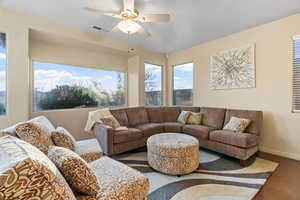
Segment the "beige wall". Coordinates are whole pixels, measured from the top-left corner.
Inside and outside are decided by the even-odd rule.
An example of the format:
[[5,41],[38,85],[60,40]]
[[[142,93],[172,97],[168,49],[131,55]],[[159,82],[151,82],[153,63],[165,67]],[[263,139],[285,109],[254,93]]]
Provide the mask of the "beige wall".
[[[196,105],[203,106],[209,106],[242,109],[255,109],[264,111],[264,118],[262,138],[260,149],[264,151],[297,159],[300,159],[300,134],[299,130],[300,114],[291,113],[292,104],[291,106],[292,60],[292,36],[300,34],[300,26],[298,26],[300,19],[300,14],[298,14],[275,22],[254,28],[209,42],[187,49],[169,55],[169,69],[173,65],[193,61],[195,70],[194,79],[194,101]],[[216,90],[211,90],[208,85],[209,81],[210,57],[214,53],[231,48],[242,47],[246,44],[256,44],[256,88],[250,89]],[[171,74],[170,72],[168,81],[171,83]]]
[[[53,111],[37,112],[33,112],[31,108],[32,96],[32,79],[31,60],[36,60],[41,61],[90,67],[127,72],[128,60],[128,45],[124,43],[110,39],[94,33],[88,33],[59,24],[33,17],[27,16],[13,12],[9,10],[0,8],[0,31],[7,33],[8,37],[7,80],[8,78],[8,115],[0,117],[0,129],[39,115],[44,115],[50,119],[54,124],[66,127],[78,139],[89,138],[91,135],[83,131],[89,111],[97,109],[76,109]],[[163,54],[153,52],[137,47],[133,46],[134,52],[130,55],[138,55],[143,60],[147,60],[154,63],[165,64],[165,58]],[[128,90],[133,90],[128,86]],[[139,68],[143,67],[140,64]]]

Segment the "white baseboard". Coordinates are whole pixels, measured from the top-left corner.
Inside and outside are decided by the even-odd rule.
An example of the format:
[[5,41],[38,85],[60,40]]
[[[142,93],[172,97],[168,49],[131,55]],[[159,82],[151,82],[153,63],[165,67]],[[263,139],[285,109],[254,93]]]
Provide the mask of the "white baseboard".
[[300,155],[294,154],[295,153],[284,152],[274,149],[266,147],[261,147],[258,149],[262,152],[268,153],[284,157],[296,160],[299,160],[300,162]]

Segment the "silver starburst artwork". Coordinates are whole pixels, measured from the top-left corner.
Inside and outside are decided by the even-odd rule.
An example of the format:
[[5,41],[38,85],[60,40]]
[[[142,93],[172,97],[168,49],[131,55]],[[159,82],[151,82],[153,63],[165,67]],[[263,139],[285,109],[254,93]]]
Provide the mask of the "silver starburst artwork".
[[215,89],[223,89],[246,88],[250,88],[255,87],[255,45],[249,45],[242,48],[235,49],[231,49],[226,51],[220,52],[212,56],[211,57],[211,62],[210,83],[210,88]]

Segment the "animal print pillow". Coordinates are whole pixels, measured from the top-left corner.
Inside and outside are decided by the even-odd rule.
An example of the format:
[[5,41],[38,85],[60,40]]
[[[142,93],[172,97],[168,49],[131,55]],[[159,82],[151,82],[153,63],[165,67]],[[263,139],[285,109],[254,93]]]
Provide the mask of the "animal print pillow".
[[48,150],[49,146],[50,146],[54,145],[51,139],[43,130],[43,129],[34,123],[28,122],[30,123],[25,123],[21,124],[16,127],[16,133],[19,138],[31,144],[36,147],[40,150],[47,155]]
[[223,129],[224,130],[229,130],[231,131],[243,133],[250,124],[251,122],[251,120],[242,118],[232,117],[231,117],[229,122],[227,123]]
[[187,125],[188,124],[200,125],[202,121],[202,117],[203,117],[202,113],[199,113],[191,112],[189,117],[187,121]]
[[116,129],[120,127],[121,126],[119,122],[117,120],[113,115],[111,115],[101,118],[101,120],[105,126],[106,125],[112,127],[114,129]]
[[51,137],[56,146],[63,147],[74,151],[76,143],[76,141],[75,139],[65,128],[61,127],[57,127],[57,129],[56,130],[52,132]]
[[60,170],[64,177],[67,181],[72,189],[78,192],[91,196],[97,196],[98,192],[100,189],[97,178],[89,166],[87,162],[74,152],[68,149],[60,147],[55,146],[51,146],[49,149],[48,156],[56,166]]
[[191,113],[190,111],[181,111],[181,112],[177,120],[179,122],[183,124],[186,124]]

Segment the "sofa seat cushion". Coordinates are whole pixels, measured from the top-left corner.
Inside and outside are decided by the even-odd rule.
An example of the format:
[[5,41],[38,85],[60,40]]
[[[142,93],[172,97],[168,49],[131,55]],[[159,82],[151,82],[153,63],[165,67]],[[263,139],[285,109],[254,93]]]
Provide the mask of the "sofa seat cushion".
[[258,138],[256,135],[245,133],[238,133],[230,131],[220,130],[216,130],[218,131],[212,131],[210,134],[210,140],[218,142],[235,146],[245,148],[247,148],[255,146],[258,144]]
[[209,137],[209,132],[213,130],[215,130],[215,129],[210,127],[199,125],[184,125],[183,128],[183,132],[193,136],[199,139],[208,139]]
[[144,137],[148,137],[155,134],[164,132],[164,124],[162,123],[147,123],[149,124],[144,124],[136,126],[136,128],[142,131]]
[[127,142],[135,140],[137,140],[143,137],[142,131],[138,129],[132,128],[127,129],[129,130],[119,131],[115,131],[113,141],[116,144]]
[[1,162],[0,183],[0,199],[50,199],[55,199],[76,200],[71,189],[64,178],[54,164],[49,158],[35,147],[26,142],[11,136],[0,137],[0,158]]
[[164,126],[164,131],[167,132],[177,132],[175,133],[180,132],[178,133],[182,132],[182,130],[183,124],[176,122],[167,122],[163,124]]
[[85,140],[77,141],[75,147],[75,153],[76,153],[82,157],[85,161],[90,162],[91,162],[98,159],[102,156],[102,150],[97,140],[98,139],[89,139]]
[[[103,157],[89,164],[90,165],[96,176],[99,177],[99,182],[100,190],[97,198],[93,198],[96,200],[113,199],[132,199],[140,200],[145,199],[148,193],[149,189],[149,181],[147,177],[141,173],[119,162],[114,160],[107,157]],[[87,196],[79,198],[77,199],[89,199]]]

